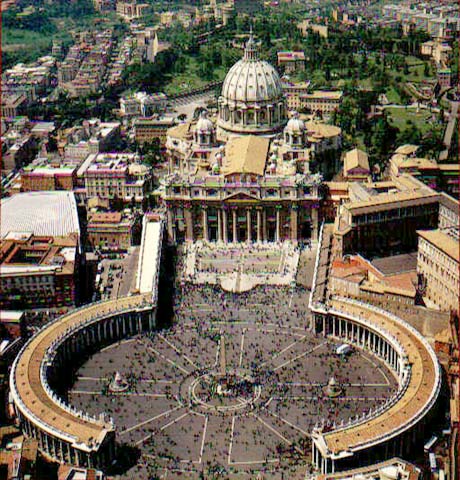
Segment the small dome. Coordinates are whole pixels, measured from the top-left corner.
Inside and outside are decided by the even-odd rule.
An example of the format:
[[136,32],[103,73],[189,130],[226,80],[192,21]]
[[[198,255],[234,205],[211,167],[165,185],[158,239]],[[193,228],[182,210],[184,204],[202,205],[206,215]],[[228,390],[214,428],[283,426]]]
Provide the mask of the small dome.
[[204,133],[211,133],[214,129],[214,125],[212,121],[208,118],[208,113],[205,109],[200,113],[200,117],[197,123],[195,129],[197,132]]
[[299,114],[298,113],[294,111],[291,117],[286,126],[286,130],[289,132],[294,133],[300,133],[305,131],[306,127],[305,128],[305,123],[299,118]]

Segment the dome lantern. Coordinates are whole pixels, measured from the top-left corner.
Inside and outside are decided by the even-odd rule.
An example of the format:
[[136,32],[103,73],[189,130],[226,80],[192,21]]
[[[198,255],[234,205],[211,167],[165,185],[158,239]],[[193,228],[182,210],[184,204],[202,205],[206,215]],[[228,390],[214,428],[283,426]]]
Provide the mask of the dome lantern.
[[255,61],[259,60],[258,50],[252,33],[252,28],[251,28],[248,42],[246,44],[244,54],[244,60],[249,61]]

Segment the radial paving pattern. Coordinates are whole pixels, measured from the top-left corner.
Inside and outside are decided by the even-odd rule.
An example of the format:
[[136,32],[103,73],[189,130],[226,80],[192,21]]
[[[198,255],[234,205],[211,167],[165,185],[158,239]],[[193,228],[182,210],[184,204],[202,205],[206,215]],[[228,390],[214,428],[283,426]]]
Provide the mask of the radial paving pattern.
[[[98,353],[80,369],[78,379],[71,392],[71,402],[93,413],[105,411],[113,415],[118,429],[118,441],[138,446],[142,452],[142,463],[127,474],[142,478],[167,472],[167,478],[174,478],[182,471],[181,478],[199,478],[199,472],[221,471],[246,473],[246,478],[254,478],[254,471],[272,471],[270,478],[277,478],[305,453],[309,454],[308,435],[315,423],[330,420],[337,422],[359,415],[388,398],[396,389],[395,379],[389,371],[366,353],[355,351],[345,360],[335,355],[336,345],[307,331],[300,321],[305,313],[298,292],[273,290],[270,294],[274,301],[279,294],[283,301],[274,313],[273,303],[250,303],[258,300],[257,293],[242,298],[227,296],[219,298],[225,312],[224,318],[215,318],[215,302],[194,303],[195,307],[179,307],[176,326],[148,337],[131,339],[112,346]],[[108,392],[107,385],[118,370],[131,385],[128,391],[116,394]],[[325,395],[325,387],[332,376],[343,389],[343,394],[333,400]],[[289,478],[300,478],[304,470],[290,471]],[[180,320],[187,315],[188,321]]]

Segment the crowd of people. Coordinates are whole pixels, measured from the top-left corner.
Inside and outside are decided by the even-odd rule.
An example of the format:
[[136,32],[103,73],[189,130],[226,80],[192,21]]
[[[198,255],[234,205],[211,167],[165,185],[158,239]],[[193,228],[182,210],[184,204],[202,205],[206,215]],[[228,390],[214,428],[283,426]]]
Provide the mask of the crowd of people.
[[[315,427],[330,429],[367,412],[395,393],[396,382],[391,380],[385,387],[382,374],[357,349],[346,358],[335,354],[336,345],[310,330],[310,314],[308,308],[308,291],[300,287],[261,286],[242,294],[225,292],[216,285],[177,283],[174,301],[174,320],[171,328],[116,345],[111,352],[99,352],[85,368],[85,375],[93,374],[106,379],[119,370],[129,383],[132,396],[114,394],[106,390],[94,395],[73,395],[73,400],[90,413],[100,413],[101,407],[114,418],[119,431],[130,430],[122,439],[137,444],[145,454],[136,471],[154,463],[169,468],[190,468],[198,473],[217,468],[251,470],[251,461],[260,460],[257,469],[279,471],[288,468],[294,452],[302,457],[304,474],[309,460],[308,434]],[[252,395],[255,385],[262,387],[261,401],[253,402],[233,415],[212,411],[206,420],[194,411],[194,405],[179,392],[179,386],[185,377],[208,371],[220,372],[219,351],[225,342],[225,366],[230,370],[241,369],[251,373],[251,381],[224,381],[220,396],[245,397]],[[337,398],[331,398],[323,391],[332,376],[343,390]],[[159,391],[164,397],[154,399],[139,395]],[[248,462],[237,467],[228,463],[228,457]],[[287,442],[280,441],[264,424],[277,431]],[[198,466],[190,462],[201,455],[202,463]],[[209,390],[206,395],[219,396],[218,392]],[[268,461],[279,458],[278,464]]]

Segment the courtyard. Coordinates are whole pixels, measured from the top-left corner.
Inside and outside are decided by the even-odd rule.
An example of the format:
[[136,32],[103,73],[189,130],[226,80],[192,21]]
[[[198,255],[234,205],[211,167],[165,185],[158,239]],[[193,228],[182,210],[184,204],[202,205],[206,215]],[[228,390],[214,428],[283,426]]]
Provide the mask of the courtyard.
[[[396,392],[397,384],[391,372],[371,354],[355,349],[346,358],[336,355],[337,344],[308,331],[308,293],[301,287],[259,287],[239,295],[226,292],[217,287],[185,283],[176,298],[174,323],[170,328],[119,342],[97,353],[81,367],[69,395],[72,404],[91,413],[105,412],[113,416],[117,429],[117,441],[140,449],[139,462],[120,478],[126,479],[175,478],[243,478],[302,479],[310,465],[310,432],[316,426],[338,426],[380,404]],[[118,371],[129,385],[126,391],[116,393],[110,392],[109,385]],[[334,398],[325,393],[332,376],[341,390]]]

